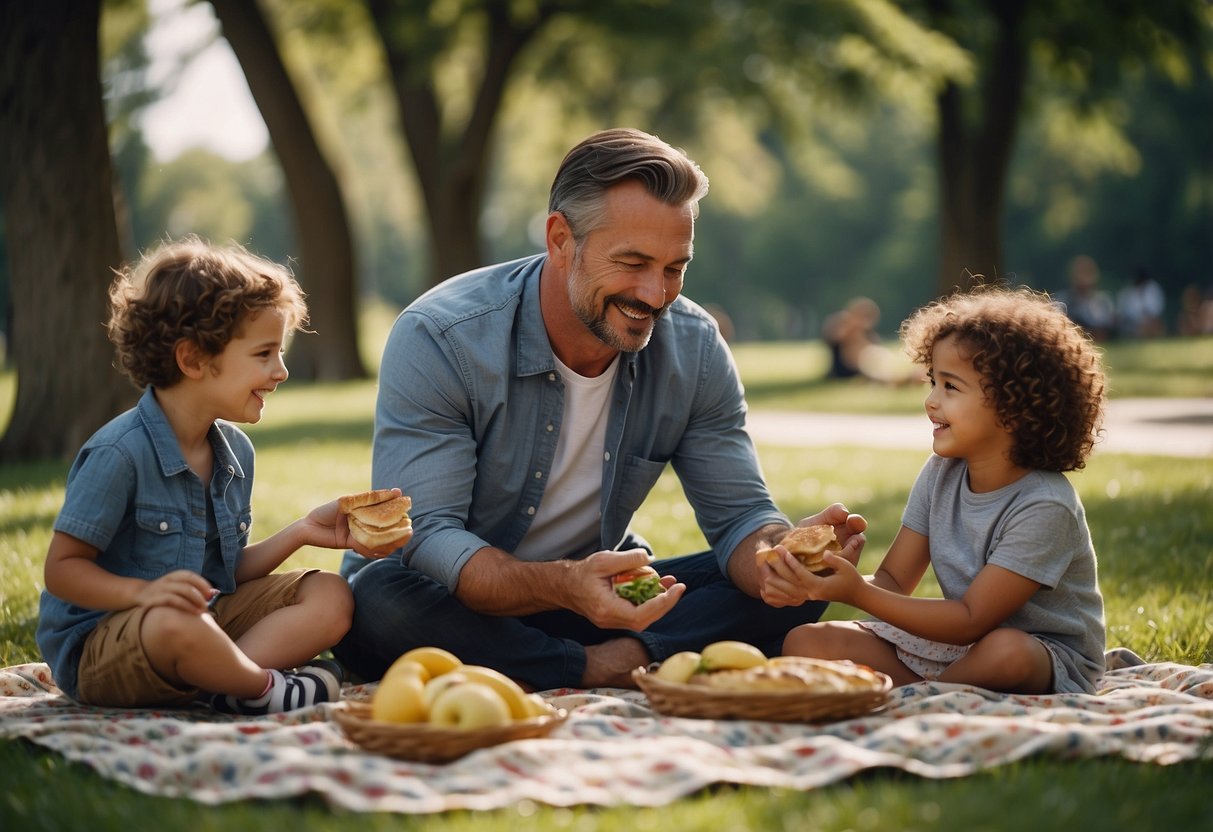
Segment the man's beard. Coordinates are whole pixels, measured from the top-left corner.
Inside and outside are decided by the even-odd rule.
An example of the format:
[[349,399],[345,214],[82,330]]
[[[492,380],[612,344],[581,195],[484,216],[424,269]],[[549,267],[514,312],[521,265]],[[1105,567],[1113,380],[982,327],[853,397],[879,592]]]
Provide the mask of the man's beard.
[[[647,346],[657,322],[669,306],[655,308],[635,299],[619,295],[611,295],[603,299],[601,307],[595,307],[591,294],[580,291],[586,284],[582,279],[579,258],[575,263],[570,285],[570,301],[574,312],[580,321],[601,341],[610,348],[624,352],[637,352]],[[623,314],[626,322],[623,332],[611,325],[607,317],[612,307],[619,307],[649,316],[645,321],[633,321]]]

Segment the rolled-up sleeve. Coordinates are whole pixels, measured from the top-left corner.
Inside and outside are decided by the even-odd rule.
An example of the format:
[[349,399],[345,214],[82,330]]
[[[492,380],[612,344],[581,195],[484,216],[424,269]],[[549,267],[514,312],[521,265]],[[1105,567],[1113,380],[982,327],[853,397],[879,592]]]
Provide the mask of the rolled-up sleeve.
[[690,418],[672,461],[688,500],[695,512],[698,523],[726,575],[728,559],[745,537],[765,525],[773,523],[788,524],[788,519],[774,504],[764,480],[754,443],[745,428],[746,407],[743,388],[733,357],[721,339],[705,341]]
[[385,348],[376,409],[372,478],[375,488],[399,487],[413,498],[413,537],[402,553],[407,564],[455,590],[461,569],[475,552],[490,544],[466,529],[476,475],[477,443],[472,429],[471,398],[466,369],[436,323],[423,314],[407,311],[396,320]]

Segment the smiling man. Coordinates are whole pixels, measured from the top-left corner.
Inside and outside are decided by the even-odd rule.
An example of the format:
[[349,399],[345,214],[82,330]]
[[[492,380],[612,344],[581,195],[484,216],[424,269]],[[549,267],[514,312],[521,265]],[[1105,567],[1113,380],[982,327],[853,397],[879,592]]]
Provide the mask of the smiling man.
[[[694,222],[708,179],[683,152],[640,130],[614,129],[592,135],[568,152],[552,183],[543,254],[453,277],[414,302],[397,318],[382,358],[373,452],[374,486],[400,487],[413,498],[413,537],[397,557],[372,562],[350,552],[343,566],[357,598],[354,627],[334,652],[355,674],[374,680],[403,652],[420,645],[442,646],[469,663],[491,666],[535,689],[631,685],[630,669],[723,639],[744,640],[774,655],[790,627],[817,620],[825,604],[790,606],[762,600],[771,569],[755,555],[785,534],[790,524],[769,496],[744,421],[746,408],[736,367],[712,316],[680,294],[693,253]],[[629,528],[630,521],[667,465],[673,466],[711,550],[657,562],[665,592],[637,606],[615,594],[610,577],[649,563],[652,548]],[[832,523],[848,557],[858,560],[864,522],[837,503],[803,523]]]

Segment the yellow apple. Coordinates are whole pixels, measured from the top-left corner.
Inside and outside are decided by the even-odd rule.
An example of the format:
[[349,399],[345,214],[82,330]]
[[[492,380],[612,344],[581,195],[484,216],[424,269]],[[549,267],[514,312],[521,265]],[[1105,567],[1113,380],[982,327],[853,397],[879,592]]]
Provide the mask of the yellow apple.
[[462,661],[452,653],[442,648],[430,646],[424,646],[407,651],[401,657],[421,664],[429,673],[431,679],[435,678],[450,672],[462,665]]
[[757,648],[745,642],[728,640],[711,643],[704,647],[701,653],[701,665],[703,670],[710,671],[729,669],[744,669],[764,665],[768,658]]
[[436,698],[429,714],[430,724],[467,730],[508,724],[511,720],[510,711],[502,697],[492,688],[487,685],[470,681],[449,686]]
[[677,683],[686,683],[695,672],[699,669],[701,661],[701,654],[693,651],[683,651],[669,656],[654,672],[654,676],[662,680]]
[[461,672],[455,671],[435,677],[425,684],[423,694],[427,708],[431,708],[437,697],[448,688],[453,685],[468,682],[468,677]]
[[508,706],[511,718],[516,720],[529,718],[530,714],[525,699],[525,692],[514,680],[494,669],[476,665],[462,665],[458,671],[470,682],[477,682],[488,686],[495,690]]
[[402,656],[395,660],[385,673],[383,677],[385,680],[390,676],[402,673],[414,674],[419,676],[423,685],[428,682],[431,677],[429,670],[421,663],[402,655]]
[[371,706],[372,720],[397,723],[413,723],[424,722],[428,716],[424,698],[424,684],[419,674],[407,672],[398,672],[386,676],[380,682],[372,697]]

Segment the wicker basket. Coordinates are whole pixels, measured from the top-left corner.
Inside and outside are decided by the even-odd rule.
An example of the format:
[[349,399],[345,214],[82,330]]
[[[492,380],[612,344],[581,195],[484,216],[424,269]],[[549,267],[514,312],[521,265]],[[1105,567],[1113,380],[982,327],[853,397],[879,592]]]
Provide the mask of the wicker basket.
[[545,737],[568,719],[568,712],[560,709],[551,715],[516,721],[503,726],[472,729],[443,728],[425,724],[398,724],[373,720],[370,716],[370,704],[366,702],[346,701],[333,709],[332,715],[349,739],[366,750],[399,759],[429,763],[445,763],[461,757],[474,750],[516,740]]
[[823,722],[854,717],[877,711],[887,705],[892,679],[880,673],[883,682],[879,687],[855,692],[808,693],[804,692],[745,692],[717,690],[703,686],[669,682],[655,677],[642,666],[633,671],[633,679],[644,693],[655,710],[668,716],[722,719],[744,719],[783,722]]

